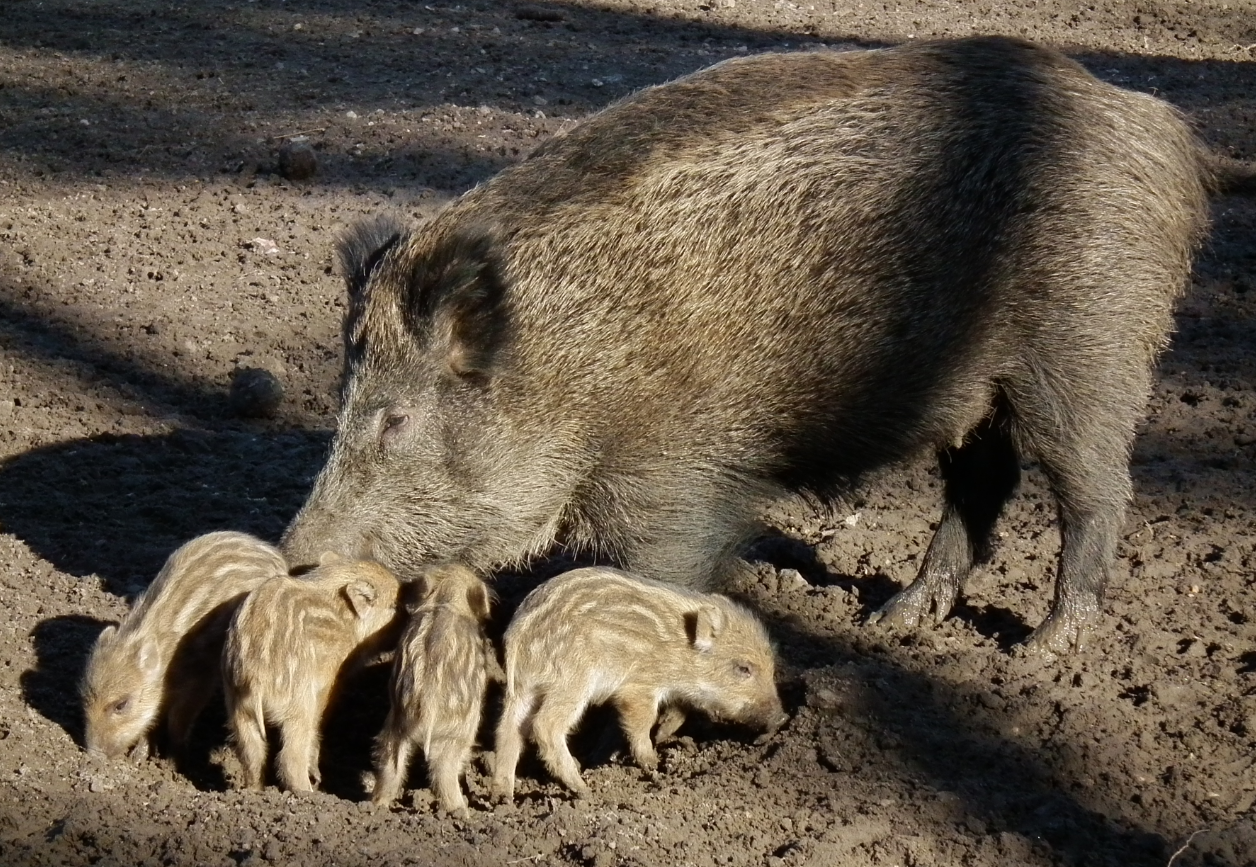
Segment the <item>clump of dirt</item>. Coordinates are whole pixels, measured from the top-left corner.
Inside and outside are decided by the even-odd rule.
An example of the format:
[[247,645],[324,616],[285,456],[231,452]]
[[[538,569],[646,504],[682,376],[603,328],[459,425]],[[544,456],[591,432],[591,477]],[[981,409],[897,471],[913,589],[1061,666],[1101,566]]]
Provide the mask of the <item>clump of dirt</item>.
[[[308,798],[231,790],[221,711],[201,721],[190,765],[106,763],[83,754],[75,687],[91,643],[183,540],[215,528],[238,528],[275,540],[300,503],[325,454],[339,376],[342,291],[330,261],[335,233],[358,217],[390,210],[418,220],[592,110],[632,90],[750,51],[872,45],[981,31],[1020,35],[1067,49],[1103,79],[1177,103],[1219,152],[1256,159],[1256,22],[1242,3],[931,2],[801,5],[781,0],[393,3],[376,0],[10,0],[0,39],[0,599],[0,864],[611,865],[1166,865],[1195,866],[1256,864],[1256,525],[1251,518],[1256,479],[1256,203],[1224,198],[1134,453],[1135,496],[1104,621],[1085,653],[1048,665],[1014,651],[1049,608],[1058,544],[1053,500],[1033,470],[1000,526],[1002,543],[952,619],[914,634],[887,634],[862,624],[918,567],[939,509],[939,480],[924,463],[889,472],[832,515],[784,502],[772,518],[783,534],[757,546],[755,575],[733,591],[764,612],[779,646],[791,723],[763,746],[741,731],[695,720],[665,749],[657,778],[597,749],[599,716],[576,743],[594,794],[574,802],[535,765],[524,765],[517,806],[489,809],[484,758],[471,770],[472,816],[463,822],[436,815],[417,764],[410,793],[391,811],[365,805],[361,775],[383,717],[384,671],[372,671],[328,721],[322,793]],[[539,575],[502,577],[503,617]]]

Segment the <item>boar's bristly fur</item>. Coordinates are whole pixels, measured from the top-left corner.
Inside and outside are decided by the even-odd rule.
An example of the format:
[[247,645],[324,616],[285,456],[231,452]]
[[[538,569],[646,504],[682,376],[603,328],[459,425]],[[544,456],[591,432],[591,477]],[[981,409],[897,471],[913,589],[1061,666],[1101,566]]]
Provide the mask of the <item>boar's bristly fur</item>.
[[1029,640],[1033,648],[1056,652],[1079,648],[1098,616],[1131,490],[1127,457],[1171,319],[1207,223],[1209,186],[1230,186],[1177,111],[1162,101],[1103,83],[1058,52],[1007,38],[972,38],[866,51],[771,54],[735,59],[628,97],[553,138],[526,159],[456,200],[425,225],[394,236],[368,226],[341,246],[352,302],[346,326],[346,382],[332,454],[283,543],[292,561],[308,561],[325,548],[377,559],[406,576],[433,562],[459,560],[484,573],[563,542],[653,579],[711,588],[728,578],[767,503],[793,491],[831,500],[880,467],[930,449],[938,454],[945,486],[944,514],[915,581],[878,614],[883,624],[912,627],[950,611],[970,570],[986,554],[995,522],[1018,483],[1022,456],[1039,462],[1059,503],[1062,547],[1053,612]]

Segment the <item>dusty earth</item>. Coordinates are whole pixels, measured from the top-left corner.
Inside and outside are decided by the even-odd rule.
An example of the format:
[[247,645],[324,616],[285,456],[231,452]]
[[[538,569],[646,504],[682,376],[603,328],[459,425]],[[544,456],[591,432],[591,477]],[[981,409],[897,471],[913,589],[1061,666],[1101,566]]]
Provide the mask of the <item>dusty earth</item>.
[[[654,780],[597,747],[595,718],[580,741],[594,795],[576,803],[530,766],[516,808],[488,810],[482,761],[470,776],[476,809],[465,823],[434,815],[426,788],[417,788],[393,811],[364,806],[361,773],[383,713],[381,673],[370,674],[328,725],[322,795],[231,792],[221,711],[203,720],[189,765],[104,763],[83,754],[75,688],[90,643],[184,539],[215,528],[241,528],[275,539],[299,504],[324,454],[335,407],[342,291],[329,257],[336,232],[357,217],[389,208],[417,218],[525,154],[548,135],[626,92],[747,51],[871,45],[977,32],[1015,33],[1065,48],[1104,79],[1165,97],[1186,111],[1217,150],[1256,159],[1256,4],[1248,0],[1011,0],[822,0],[607,0],[587,3],[330,0],[6,0],[0,21],[0,605],[0,864],[435,864],[1232,865],[1256,864],[1256,522],[1256,202],[1223,199],[1133,458],[1136,493],[1106,614],[1090,649],[1051,665],[1017,655],[1013,648],[1048,611],[1058,541],[1052,501],[1034,471],[1001,526],[1004,542],[951,620],[915,635],[890,635],[864,625],[865,616],[914,574],[939,511],[939,483],[927,461],[889,473],[831,515],[786,502],[774,517],[784,535],[758,546],[757,582],[734,589],[763,610],[780,645],[791,724],[763,747],[737,730],[690,724]],[[262,421],[239,418],[227,396],[233,369],[269,369],[287,389],[278,413]],[[319,160],[313,179],[289,182],[276,172],[279,146],[304,134]],[[503,576],[500,585],[506,611],[537,577]]]

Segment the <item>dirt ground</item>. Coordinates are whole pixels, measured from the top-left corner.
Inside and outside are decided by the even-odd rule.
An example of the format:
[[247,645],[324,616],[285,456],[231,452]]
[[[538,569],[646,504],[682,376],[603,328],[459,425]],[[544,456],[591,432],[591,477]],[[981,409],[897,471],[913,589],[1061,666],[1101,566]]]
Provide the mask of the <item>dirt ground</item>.
[[[593,796],[577,802],[528,765],[515,808],[489,810],[482,761],[470,775],[474,811],[466,822],[437,816],[423,787],[389,811],[364,805],[361,773],[383,714],[383,674],[373,671],[330,722],[324,749],[325,793],[310,797],[229,791],[221,710],[201,722],[191,762],[104,763],[84,754],[75,687],[93,638],[155,574],[166,554],[192,535],[229,526],[277,539],[319,468],[333,421],[343,292],[330,258],[336,232],[358,217],[389,208],[417,218],[524,155],[546,136],[627,92],[744,52],[883,44],[976,32],[1012,33],[1065,48],[1102,78],[1175,102],[1219,151],[1256,159],[1256,3],[1251,0],[878,0],[607,0],[592,2],[304,0],[6,0],[0,21],[0,606],[0,864],[596,865],[1256,865],[1256,392],[1256,201],[1219,199],[1211,244],[1201,259],[1134,455],[1135,496],[1105,617],[1090,649],[1051,665],[1012,652],[1049,608],[1058,541],[1052,500],[1033,470],[1000,527],[1003,543],[951,620],[913,635],[889,635],[863,621],[915,572],[940,509],[937,474],[924,462],[890,472],[832,515],[784,502],[774,519],[785,535],[758,547],[757,582],[734,589],[762,609],[780,646],[790,724],[765,746],[736,730],[692,723],[664,754],[657,779],[595,749],[596,717],[581,742]],[[263,422],[237,418],[227,397],[235,367],[267,368],[287,389],[279,413]],[[293,182],[276,173],[278,147],[300,134],[316,149],[318,173]],[[535,579],[506,576],[500,585],[507,609]]]

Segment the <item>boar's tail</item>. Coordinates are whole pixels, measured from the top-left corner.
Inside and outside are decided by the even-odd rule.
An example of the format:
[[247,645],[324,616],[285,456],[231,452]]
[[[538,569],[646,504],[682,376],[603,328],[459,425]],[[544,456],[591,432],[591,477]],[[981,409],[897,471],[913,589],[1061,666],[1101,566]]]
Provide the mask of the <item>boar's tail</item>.
[[1209,191],[1216,196],[1233,195],[1256,196],[1256,162],[1239,160],[1210,152],[1203,152],[1203,160]]

